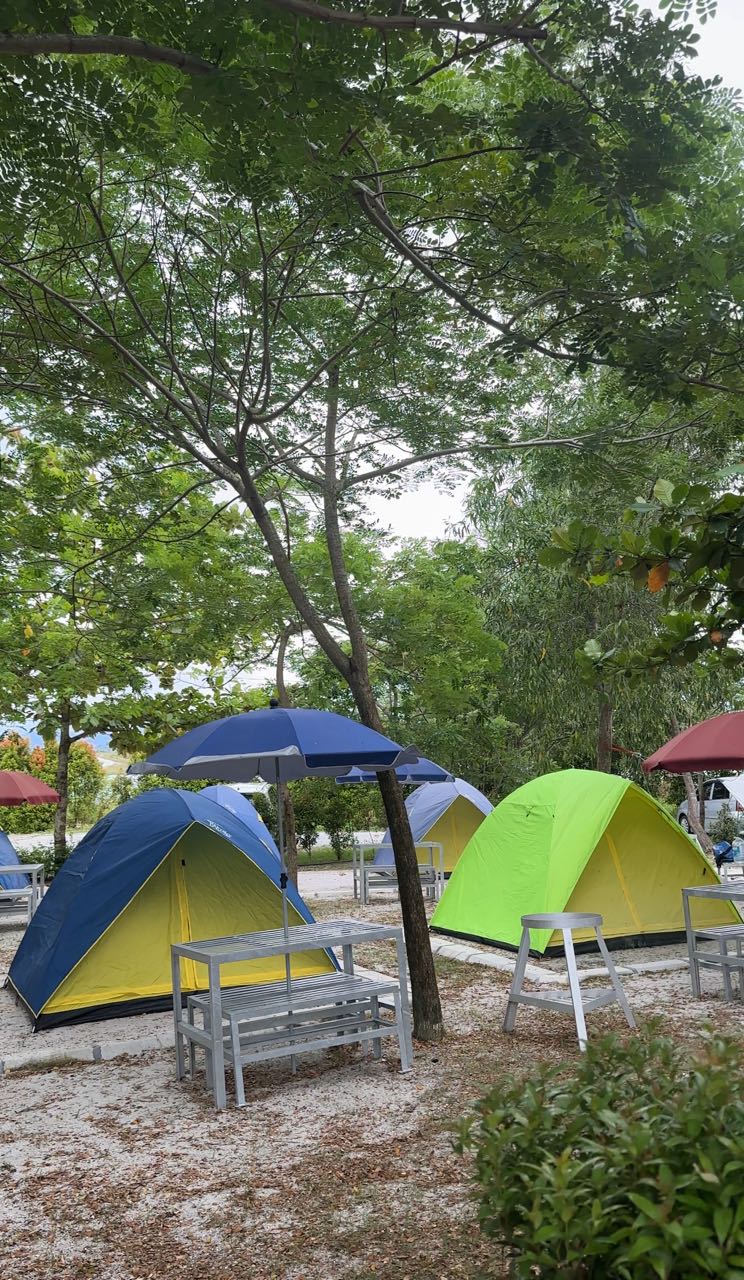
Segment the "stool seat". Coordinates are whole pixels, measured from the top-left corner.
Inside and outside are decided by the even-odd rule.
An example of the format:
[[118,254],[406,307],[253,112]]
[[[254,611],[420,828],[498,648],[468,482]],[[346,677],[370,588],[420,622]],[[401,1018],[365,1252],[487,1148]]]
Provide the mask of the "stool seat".
[[[518,1007],[520,1004],[563,1012],[573,1012],[580,1050],[585,1051],[587,1039],[585,1012],[615,1003],[619,1004],[630,1027],[635,1030],[636,1024],[601,931],[603,917],[596,913],[562,913],[524,915],[521,919],[522,934],[503,1026],[505,1033],[514,1032]],[[563,936],[569,991],[528,991],[523,988],[530,948],[530,929],[560,930]],[[609,988],[587,990],[585,999],[582,995],[572,936],[572,929],[594,929],[599,950],[603,958],[611,984]]]
[[592,913],[583,913],[561,912],[559,913],[533,914],[522,916],[521,921],[523,928],[536,929],[566,929],[595,928],[602,925],[603,918],[600,914]]

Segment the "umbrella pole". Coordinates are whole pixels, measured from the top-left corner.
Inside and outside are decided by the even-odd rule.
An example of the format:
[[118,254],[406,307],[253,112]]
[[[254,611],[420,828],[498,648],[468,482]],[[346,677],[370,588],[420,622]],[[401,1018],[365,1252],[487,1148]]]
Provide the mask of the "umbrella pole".
[[[278,759],[275,764],[277,820],[280,858],[280,883],[282,898],[282,918],[285,941],[289,942],[288,904],[287,891],[288,880],[285,857],[282,799],[279,783],[279,767]],[[285,952],[285,965],[286,981],[288,996],[291,992],[291,966],[289,953]]]

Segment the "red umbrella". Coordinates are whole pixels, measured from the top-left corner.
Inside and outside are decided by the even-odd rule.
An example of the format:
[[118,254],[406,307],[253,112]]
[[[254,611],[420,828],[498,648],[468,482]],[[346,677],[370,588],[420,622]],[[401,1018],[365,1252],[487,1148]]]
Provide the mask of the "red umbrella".
[[643,770],[648,773],[658,769],[676,773],[744,768],[744,711],[721,714],[680,732],[643,762]]
[[10,806],[26,804],[55,804],[59,802],[60,796],[55,790],[39,779],[31,775],[17,771],[0,771],[0,806]]

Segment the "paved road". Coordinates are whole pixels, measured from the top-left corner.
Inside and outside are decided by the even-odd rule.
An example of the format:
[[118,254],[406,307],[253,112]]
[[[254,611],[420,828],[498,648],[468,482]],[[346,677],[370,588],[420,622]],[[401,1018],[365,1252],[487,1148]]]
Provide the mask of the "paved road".
[[300,894],[305,898],[351,898],[353,894],[353,882],[352,869],[348,868],[326,868],[322,869],[300,868],[298,872],[299,888]]

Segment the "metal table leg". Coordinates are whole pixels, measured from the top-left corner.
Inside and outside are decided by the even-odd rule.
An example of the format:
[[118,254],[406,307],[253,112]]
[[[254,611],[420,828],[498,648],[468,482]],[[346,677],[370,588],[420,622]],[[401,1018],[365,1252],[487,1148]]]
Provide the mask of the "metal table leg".
[[691,922],[691,915],[689,897],[687,891],[683,889],[682,896],[683,910],[686,934],[692,993],[694,997],[701,998],[701,991],[699,966],[695,955],[695,938]]
[[[379,1001],[377,997],[371,998],[371,1012],[372,1020],[376,1023],[380,1021],[379,1005]],[[377,1037],[372,1042],[372,1055],[374,1059],[380,1059],[382,1054],[382,1045],[381,1038]],[[399,1010],[395,1010],[398,1015],[399,1025],[400,1023],[400,1015]],[[366,1056],[367,1046],[365,1042],[364,1048]],[[399,1042],[400,1040],[400,1031],[399,1033]]]
[[623,988],[603,937],[600,926],[596,926],[595,930],[598,947],[603,958],[614,990],[619,1004],[624,1013],[629,1026],[633,1029],[637,1029],[637,1025]]
[[503,1031],[510,1034],[514,1031],[518,1009],[519,1001],[529,956],[530,942],[530,930],[523,927],[521,939],[503,1025]]
[[171,957],[174,1027],[176,1058],[176,1079],[181,1080],[185,1074],[185,1061],[183,1037],[179,1025],[182,1015],[182,996],[180,974],[180,957],[172,952]]
[[209,1001],[212,1047],[211,1051],[214,1087],[214,1096],[215,1104],[218,1109],[225,1109],[227,1104],[226,1091],[220,980],[220,964],[211,959],[208,964],[209,984]]
[[243,1070],[240,1058],[240,1045],[238,1017],[230,1017],[230,1038],[233,1061],[233,1067],[236,1096],[236,1104],[238,1108],[245,1106],[245,1098]]
[[725,959],[728,955],[728,950],[727,941],[723,936],[719,940],[719,953],[724,960],[722,964],[722,971],[724,994],[725,1001],[731,1001],[733,997],[730,969],[727,963],[725,963]]
[[582,1052],[586,1051],[587,1035],[584,1011],[581,990],[575,956],[572,934],[570,929],[562,930],[570,991],[574,1011],[579,1047]]
[[405,1050],[405,1056],[408,1066],[403,1066],[404,1055],[401,1051],[401,1070],[411,1069],[413,1062],[413,1054],[411,1016],[408,988],[408,976],[406,950],[402,930],[398,930],[396,936],[396,947],[399,985],[400,993],[400,1007],[399,1011],[401,1028],[402,1046]]

